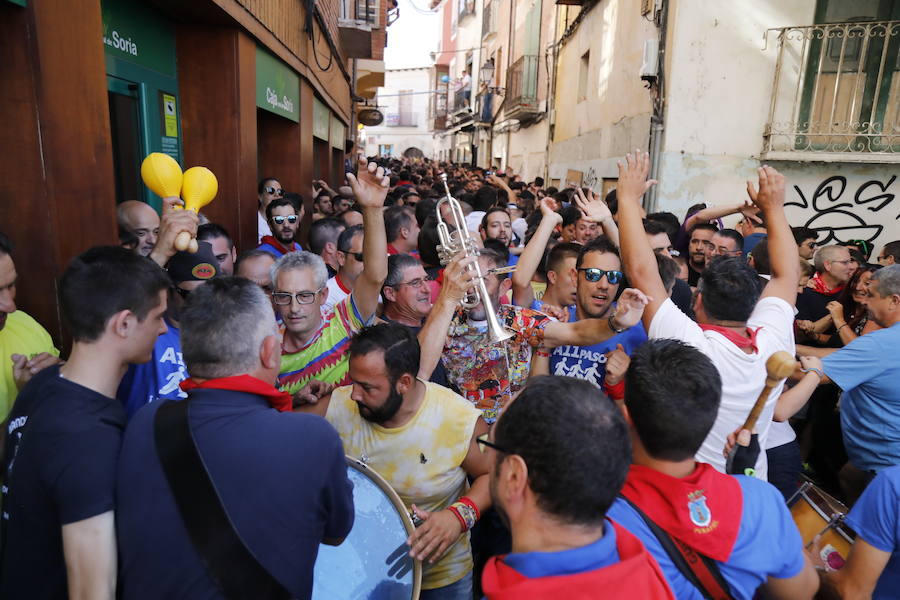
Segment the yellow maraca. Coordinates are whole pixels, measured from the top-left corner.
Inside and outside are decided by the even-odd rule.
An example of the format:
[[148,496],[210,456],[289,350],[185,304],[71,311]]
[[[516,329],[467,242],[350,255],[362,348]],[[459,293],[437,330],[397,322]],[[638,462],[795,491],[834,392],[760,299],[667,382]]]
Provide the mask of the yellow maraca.
[[162,198],[171,197],[179,197],[182,186],[183,176],[181,168],[171,156],[157,152],[148,155],[142,162],[140,171],[142,179],[149,189]]
[[[214,174],[208,169],[204,167],[193,167],[184,172],[181,190],[181,195],[185,202],[185,210],[193,210],[196,214],[203,207],[210,203],[216,195],[218,190],[218,183]],[[196,253],[198,249],[197,239],[192,239],[188,232],[182,230],[175,239],[175,248],[180,251],[187,250],[192,253]]]

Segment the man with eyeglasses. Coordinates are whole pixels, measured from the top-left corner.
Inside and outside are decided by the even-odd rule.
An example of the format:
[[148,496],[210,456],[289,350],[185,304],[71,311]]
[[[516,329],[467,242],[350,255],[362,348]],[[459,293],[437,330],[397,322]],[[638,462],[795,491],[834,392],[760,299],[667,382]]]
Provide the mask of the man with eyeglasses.
[[845,246],[834,245],[820,247],[814,254],[813,261],[816,272],[810,280],[805,290],[798,296],[796,305],[798,310],[796,318],[800,320],[816,321],[828,314],[827,303],[837,299],[854,272],[856,263],[852,258],[850,252]]
[[263,237],[258,248],[271,253],[277,258],[287,253],[302,250],[301,245],[295,241],[303,214],[303,207],[286,198],[279,198],[270,202],[266,209],[267,217],[272,234]]
[[804,226],[799,227],[792,227],[792,232],[796,243],[798,247],[798,251],[800,258],[807,261],[811,261],[818,246],[817,241],[818,236],[815,230]]
[[744,237],[737,231],[733,229],[722,229],[714,233],[711,240],[712,244],[711,257],[720,256],[739,256],[743,255]]
[[414,329],[418,332],[432,307],[430,283],[430,279],[420,261],[414,257],[407,254],[396,254],[388,257],[388,274],[383,287],[384,308],[382,318],[388,322],[398,323]]
[[[600,236],[584,245],[576,262],[577,279],[576,304],[568,308],[570,321],[589,319],[609,319],[614,313],[615,299],[624,277],[618,250],[606,236]],[[584,379],[599,388],[604,388],[604,384],[615,387],[620,380],[606,381],[606,363],[613,352],[622,352],[627,356],[648,339],[643,326],[639,323],[621,331],[609,338],[589,346],[564,345],[553,349],[550,359],[550,373]]]
[[357,201],[363,212],[365,235],[361,236],[361,253],[355,253],[349,260],[358,262],[362,270],[355,279],[352,292],[323,317],[321,308],[328,298],[327,271],[322,257],[309,252],[291,252],[279,258],[272,270],[273,287],[272,301],[283,322],[282,359],[279,380],[280,387],[293,394],[299,391],[306,382],[312,379],[327,383],[347,384],[347,350],[350,337],[371,322],[377,308],[382,286],[387,273],[387,257],[383,213],[383,206],[390,182],[381,168],[360,158],[358,176],[347,174]]
[[178,252],[167,263],[166,271],[172,283],[167,296],[167,305],[164,317],[167,328],[166,332],[157,337],[150,362],[131,365],[119,385],[116,397],[123,404],[128,420],[144,405],[158,399],[182,399],[188,397],[178,386],[188,375],[182,356],[180,326],[180,311],[191,292],[208,280],[220,274],[219,264],[209,242],[199,241],[198,253]]
[[363,251],[365,234],[363,225],[358,225],[346,229],[339,234],[337,241],[337,257],[338,269],[335,275],[328,280],[327,286],[328,294],[322,305],[323,316],[331,311],[334,306],[349,296],[352,291],[356,281],[363,269]]
[[258,198],[259,204],[257,218],[258,216],[258,238],[261,242],[263,237],[273,235],[268,221],[267,208],[270,202],[283,196],[284,191],[279,181],[275,178],[267,177],[260,180],[258,184]]
[[882,249],[877,258],[878,264],[884,266],[888,266],[896,264],[900,264],[900,240],[896,240],[885,244]]

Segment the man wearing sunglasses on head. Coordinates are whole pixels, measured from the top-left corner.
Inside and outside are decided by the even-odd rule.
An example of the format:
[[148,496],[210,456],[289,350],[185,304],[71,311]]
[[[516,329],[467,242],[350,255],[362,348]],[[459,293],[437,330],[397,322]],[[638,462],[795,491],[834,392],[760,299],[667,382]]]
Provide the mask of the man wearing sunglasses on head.
[[284,192],[280,182],[276,179],[267,177],[260,180],[258,184],[258,193],[259,205],[257,217],[258,217],[258,239],[261,241],[263,237],[272,235],[272,231],[268,222],[267,211],[268,205],[275,199],[283,197]]
[[295,240],[303,214],[303,207],[285,198],[279,198],[270,202],[266,209],[267,219],[273,235],[263,236],[259,249],[269,252],[277,258],[292,251],[299,251],[303,249]]
[[[606,236],[600,236],[584,244],[576,262],[577,282],[576,305],[569,307],[569,321],[588,319],[609,319],[615,309],[615,300],[624,277],[617,249]],[[628,355],[648,339],[642,324],[638,323],[632,327],[618,331],[614,336],[589,346],[566,345],[555,348],[550,356],[550,373],[584,379],[599,388],[621,386],[621,378],[606,380],[606,363],[614,352]]]
[[329,278],[327,285],[328,295],[321,307],[324,315],[331,311],[336,304],[347,298],[352,291],[355,283],[363,269],[363,258],[364,230],[362,225],[357,225],[346,229],[338,235],[336,258],[338,265],[338,271],[333,277]]

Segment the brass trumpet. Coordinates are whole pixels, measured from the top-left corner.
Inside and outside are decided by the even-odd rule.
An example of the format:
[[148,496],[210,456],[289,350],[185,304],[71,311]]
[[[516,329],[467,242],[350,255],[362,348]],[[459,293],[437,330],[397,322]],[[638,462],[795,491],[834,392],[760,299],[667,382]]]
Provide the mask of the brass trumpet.
[[[461,207],[458,201],[451,196],[447,182],[447,173],[442,173],[440,177],[447,195],[436,204],[437,222],[437,230],[440,243],[437,249],[442,265],[446,265],[458,255],[477,257],[479,253],[475,241],[469,233]],[[467,267],[474,275],[476,287],[461,300],[461,304],[467,311],[482,302],[484,307],[490,340],[494,343],[501,342],[513,337],[514,333],[502,326],[488,295],[480,265],[477,260]],[[456,231],[451,232],[441,215],[441,208],[444,204],[448,205]]]

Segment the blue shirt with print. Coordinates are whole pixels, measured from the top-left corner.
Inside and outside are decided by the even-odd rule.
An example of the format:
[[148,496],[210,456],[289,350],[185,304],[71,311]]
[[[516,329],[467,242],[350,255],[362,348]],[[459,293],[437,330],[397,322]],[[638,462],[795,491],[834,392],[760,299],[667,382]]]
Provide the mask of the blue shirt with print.
[[[648,339],[646,332],[642,323],[638,324],[600,343],[589,346],[561,346],[554,349],[550,359],[550,374],[555,375],[563,375],[585,380],[601,389],[605,374],[606,353],[616,350],[617,344],[621,344],[625,352],[629,355]],[[569,310],[569,318],[570,322],[577,320],[576,309],[573,305]]]
[[183,361],[180,340],[180,330],[166,318],[167,332],[159,336],[154,345],[152,357],[149,362],[130,366],[118,388],[117,397],[122,403],[128,419],[144,405],[156,399],[184,399],[188,396],[180,389],[179,384],[189,376]]
[[891,327],[875,331],[858,337],[845,346],[822,359],[824,373],[843,390],[841,401],[841,422],[845,446],[850,462],[859,469],[877,471],[900,463],[900,351],[900,322]]
[[895,598],[900,587],[900,517],[897,510],[900,505],[900,466],[885,469],[870,483],[846,518],[846,522],[865,542],[878,549],[891,555],[877,582],[872,598],[876,600]]
[[[740,484],[743,498],[740,530],[727,563],[718,563],[721,574],[729,584],[732,595],[736,600],[751,600],[756,590],[769,577],[790,578],[800,573],[805,563],[801,537],[780,492],[769,483],[743,475],[736,477]],[[702,600],[703,596],[680,572],[641,516],[623,498],[617,498],[607,516],[639,538],[659,564],[676,598],[680,600]],[[689,503],[685,498],[685,511]]]

